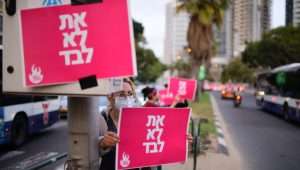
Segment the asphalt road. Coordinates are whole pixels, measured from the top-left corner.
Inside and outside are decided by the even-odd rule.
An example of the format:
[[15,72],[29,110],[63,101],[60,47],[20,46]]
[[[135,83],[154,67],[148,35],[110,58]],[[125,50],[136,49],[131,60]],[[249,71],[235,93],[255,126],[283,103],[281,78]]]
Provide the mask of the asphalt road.
[[[18,148],[11,148],[8,146],[0,146],[0,170],[13,170],[26,169],[32,165],[36,165],[41,162],[50,158],[67,152],[68,150],[67,144],[68,140],[68,136],[67,121],[60,121],[51,127],[35,135],[30,137],[30,138],[22,147]],[[41,168],[45,170],[49,169],[54,170],[58,167],[63,164],[64,160],[64,159],[43,168]]]
[[300,127],[298,124],[286,122],[282,118],[260,110],[255,104],[255,98],[251,95],[244,94],[241,108],[234,108],[231,100],[221,100],[218,93],[213,93],[217,101],[220,111],[224,118],[224,120],[234,144],[240,153],[245,170],[300,170]]

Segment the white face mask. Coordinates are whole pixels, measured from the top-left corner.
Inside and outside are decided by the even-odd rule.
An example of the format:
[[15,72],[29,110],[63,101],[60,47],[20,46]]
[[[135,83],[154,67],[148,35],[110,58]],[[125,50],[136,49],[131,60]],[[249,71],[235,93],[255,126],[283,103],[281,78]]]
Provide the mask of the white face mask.
[[137,105],[135,101],[135,98],[133,97],[116,97],[115,100],[115,105],[116,109],[120,110],[121,108],[128,107],[133,107]]

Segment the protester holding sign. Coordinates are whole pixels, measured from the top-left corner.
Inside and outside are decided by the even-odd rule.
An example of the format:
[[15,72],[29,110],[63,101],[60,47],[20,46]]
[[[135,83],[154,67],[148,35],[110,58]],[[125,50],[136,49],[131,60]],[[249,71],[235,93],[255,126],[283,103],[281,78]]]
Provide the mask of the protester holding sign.
[[[155,88],[145,87],[142,91],[143,94],[145,99],[147,99],[146,104],[145,102],[144,107],[162,107],[159,103],[159,94],[157,90]],[[173,101],[171,105],[168,106],[171,107],[175,107],[176,105],[179,101],[179,97],[177,96],[175,96]]]
[[119,142],[119,138],[117,134],[117,125],[118,125],[120,109],[123,107],[131,107],[136,106],[135,99],[134,85],[132,81],[128,79],[124,79],[123,86],[123,91],[117,92],[112,94],[108,97],[109,99],[110,104],[108,108],[108,112],[101,117],[100,122],[101,127],[100,128],[99,146],[100,150],[100,155],[102,158],[101,164],[100,166],[100,170],[115,170],[115,166],[116,144]]
[[146,103],[143,105],[146,107],[157,107],[161,106],[159,104],[159,98],[157,90],[155,88],[145,87],[142,91],[145,101],[147,99]]

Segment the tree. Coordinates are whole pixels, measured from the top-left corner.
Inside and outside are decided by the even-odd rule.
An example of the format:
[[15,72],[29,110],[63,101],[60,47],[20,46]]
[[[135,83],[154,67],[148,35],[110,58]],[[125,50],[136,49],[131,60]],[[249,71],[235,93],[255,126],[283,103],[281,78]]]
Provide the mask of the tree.
[[177,70],[178,74],[178,76],[182,77],[186,77],[186,78],[190,76],[191,70],[192,69],[190,63],[188,63],[181,59],[182,60],[176,60],[178,61],[174,64],[170,66],[169,66],[172,71]]
[[134,33],[135,45],[138,46],[138,43],[146,41],[145,40],[145,39],[143,35],[144,31],[144,28],[142,24],[134,20],[133,21]]
[[160,63],[160,62],[157,58],[152,50],[138,47],[136,51],[137,56],[138,70],[138,75],[137,80],[144,83],[154,82],[166,69],[166,66]]
[[287,27],[282,27],[272,30],[264,35],[261,41],[257,42],[249,43],[246,48],[242,55],[242,61],[247,64],[251,67],[268,67],[273,68],[278,66],[292,63],[296,62],[300,62],[300,27],[294,27],[291,26]]
[[153,51],[151,49],[147,49],[141,46],[140,43],[145,43],[145,39],[143,35],[144,29],[143,25],[137,21],[133,20],[134,32],[135,43],[136,49],[137,63],[138,75],[137,80],[144,83],[153,82],[166,70],[166,66],[161,63],[155,55]]
[[191,15],[190,20],[188,28],[187,37],[188,45],[191,50],[192,61],[193,65],[193,74],[196,74],[200,64],[204,64],[208,66],[213,53],[214,44],[214,40],[212,27],[215,24],[220,28],[222,24],[225,10],[229,4],[229,0],[185,0],[177,6],[177,11],[185,11]]
[[241,59],[239,58],[237,58],[230,62],[224,69],[221,76],[221,81],[224,83],[230,81],[237,82],[252,83],[254,79],[254,70],[248,67],[246,64],[242,63]]

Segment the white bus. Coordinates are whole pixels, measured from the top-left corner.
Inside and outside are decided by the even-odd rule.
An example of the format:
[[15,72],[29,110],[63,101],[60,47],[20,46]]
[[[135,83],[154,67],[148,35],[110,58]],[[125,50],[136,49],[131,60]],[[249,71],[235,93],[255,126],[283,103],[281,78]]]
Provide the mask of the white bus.
[[5,144],[9,143],[15,145],[13,146],[18,146],[24,143],[28,136],[50,126],[59,120],[58,115],[59,102],[56,96],[51,97],[39,96],[26,96],[1,94],[0,97],[0,144]]
[[300,122],[300,63],[295,63],[293,64],[286,65],[273,69],[272,71],[268,72],[258,75],[256,83],[256,87],[257,93],[256,100],[257,104],[267,111],[283,116],[284,119],[289,120]]

